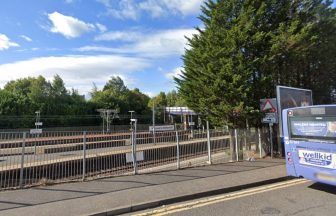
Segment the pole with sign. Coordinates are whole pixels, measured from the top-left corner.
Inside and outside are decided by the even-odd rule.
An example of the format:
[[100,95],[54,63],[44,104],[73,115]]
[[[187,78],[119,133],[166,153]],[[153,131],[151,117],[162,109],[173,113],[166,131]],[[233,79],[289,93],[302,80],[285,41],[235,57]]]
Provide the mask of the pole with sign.
[[271,98],[267,99],[261,99],[260,102],[260,108],[261,112],[265,113],[265,115],[262,119],[262,123],[267,123],[269,127],[269,131],[270,147],[271,158],[273,158],[273,124],[278,123],[277,104],[277,102],[275,98]]

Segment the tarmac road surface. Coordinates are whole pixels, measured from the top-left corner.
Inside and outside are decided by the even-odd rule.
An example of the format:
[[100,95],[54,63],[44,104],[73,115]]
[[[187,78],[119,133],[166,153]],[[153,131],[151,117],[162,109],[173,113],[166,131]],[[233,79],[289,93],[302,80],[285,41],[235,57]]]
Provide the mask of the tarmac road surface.
[[205,198],[193,201],[176,204],[138,213],[134,213],[130,215],[162,215],[185,216],[200,216],[209,215],[214,216],[233,215],[237,216],[256,215],[288,215],[305,216],[309,215],[328,216],[332,216],[336,215],[336,187],[313,182],[303,179],[295,179],[284,182],[274,184],[274,186],[266,185],[260,187],[209,198]]

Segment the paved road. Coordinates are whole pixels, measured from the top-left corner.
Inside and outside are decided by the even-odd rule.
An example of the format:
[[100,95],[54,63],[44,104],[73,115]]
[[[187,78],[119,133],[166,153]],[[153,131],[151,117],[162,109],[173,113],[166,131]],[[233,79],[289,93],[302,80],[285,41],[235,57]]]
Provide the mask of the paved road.
[[[243,196],[238,196],[235,198],[230,197],[218,202],[209,202],[202,205],[191,205],[190,202],[175,204],[165,208],[173,208],[179,205],[187,207],[183,210],[181,207],[181,211],[175,210],[170,212],[169,215],[178,216],[198,216],[209,215],[213,216],[232,215],[238,216],[253,215],[287,215],[308,216],[306,215],[332,216],[336,215],[336,187],[325,185],[305,180],[294,185],[286,184],[280,188],[269,190],[255,194]],[[155,210],[161,210],[164,208],[159,208]],[[206,199],[203,199],[197,201],[201,201]]]

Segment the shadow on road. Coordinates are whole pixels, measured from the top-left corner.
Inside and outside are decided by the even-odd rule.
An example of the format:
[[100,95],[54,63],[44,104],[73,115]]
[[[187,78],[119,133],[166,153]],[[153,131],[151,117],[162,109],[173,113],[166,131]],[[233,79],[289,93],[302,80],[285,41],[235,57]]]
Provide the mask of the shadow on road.
[[317,190],[325,192],[336,195],[336,187],[334,186],[321,183],[315,183],[311,185],[308,187],[315,190]]

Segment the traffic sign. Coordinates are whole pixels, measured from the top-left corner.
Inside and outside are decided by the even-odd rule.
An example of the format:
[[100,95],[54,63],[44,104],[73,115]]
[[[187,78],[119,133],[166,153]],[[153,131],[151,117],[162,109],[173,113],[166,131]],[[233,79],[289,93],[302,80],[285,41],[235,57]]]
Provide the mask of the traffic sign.
[[260,102],[260,111],[263,113],[265,113],[265,115],[262,120],[263,123],[270,123],[275,124],[273,123],[278,123],[277,103],[277,102],[275,98],[269,98],[267,99],[261,99]]
[[266,113],[262,120],[263,123],[269,123],[274,124],[272,123],[277,123],[277,117],[276,113]]
[[261,111],[264,112],[276,113],[277,111],[277,103],[275,98],[270,98],[272,99],[261,99],[260,102],[261,107]]

